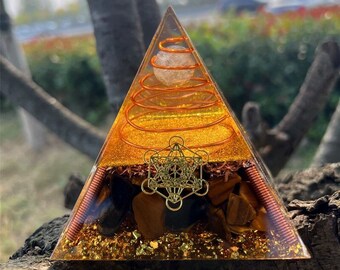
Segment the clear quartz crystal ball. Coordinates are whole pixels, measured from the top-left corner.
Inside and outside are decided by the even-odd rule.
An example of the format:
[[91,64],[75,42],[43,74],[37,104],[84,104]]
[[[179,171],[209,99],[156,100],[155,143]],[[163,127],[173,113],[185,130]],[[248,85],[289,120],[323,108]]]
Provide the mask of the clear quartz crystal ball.
[[[157,79],[165,85],[168,86],[175,86],[182,85],[189,81],[192,77],[194,73],[194,69],[180,69],[178,70],[164,69],[153,67],[154,73]],[[157,65],[169,67],[183,67],[190,66],[195,64],[195,60],[191,54],[192,53],[179,53],[173,52],[159,51],[156,56],[156,60],[155,62]],[[185,47],[177,45],[172,45],[167,47],[171,49],[184,50]]]

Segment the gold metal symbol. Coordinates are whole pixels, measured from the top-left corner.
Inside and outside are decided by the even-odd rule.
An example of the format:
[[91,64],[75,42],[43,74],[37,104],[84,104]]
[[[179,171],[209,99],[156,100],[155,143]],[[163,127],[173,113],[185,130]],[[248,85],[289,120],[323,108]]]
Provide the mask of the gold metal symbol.
[[[198,196],[203,196],[207,194],[209,189],[208,182],[202,178],[202,166],[208,162],[208,153],[201,150],[194,152],[184,146],[183,138],[175,136],[170,139],[168,147],[159,151],[152,150],[145,152],[145,161],[149,164],[148,171],[148,178],[143,181],[141,188],[144,193],[150,195],[156,193],[165,198],[165,202],[168,209],[174,211],[179,210],[182,206],[184,199],[194,194]],[[150,155],[149,160],[146,157]]]

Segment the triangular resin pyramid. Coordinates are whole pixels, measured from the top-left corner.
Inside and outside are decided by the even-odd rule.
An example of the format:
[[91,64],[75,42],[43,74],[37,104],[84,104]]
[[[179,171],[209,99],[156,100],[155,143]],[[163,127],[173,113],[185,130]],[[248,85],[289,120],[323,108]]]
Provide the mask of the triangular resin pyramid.
[[166,13],[155,35],[103,147],[77,202],[67,225],[61,235],[52,257],[57,260],[169,260],[294,259],[309,258],[308,252],[288,218],[283,206],[269,182],[270,177],[262,163],[255,153],[244,132],[207,70],[192,43],[170,7]]

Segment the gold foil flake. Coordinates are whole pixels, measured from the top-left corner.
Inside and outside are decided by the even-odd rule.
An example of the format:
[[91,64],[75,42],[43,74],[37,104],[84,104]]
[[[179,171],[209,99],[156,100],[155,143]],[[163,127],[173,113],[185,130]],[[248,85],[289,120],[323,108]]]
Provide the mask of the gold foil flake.
[[153,249],[157,249],[158,247],[159,246],[157,241],[152,241],[151,240],[150,245]]
[[139,256],[145,256],[152,255],[153,253],[153,248],[148,246],[145,244],[141,244],[141,245],[137,247],[136,251],[136,255]]
[[239,248],[237,246],[233,246],[229,248],[232,249],[230,250],[234,252],[238,251]]
[[136,239],[140,238],[141,236],[141,234],[136,230],[135,229],[132,233],[133,237]]

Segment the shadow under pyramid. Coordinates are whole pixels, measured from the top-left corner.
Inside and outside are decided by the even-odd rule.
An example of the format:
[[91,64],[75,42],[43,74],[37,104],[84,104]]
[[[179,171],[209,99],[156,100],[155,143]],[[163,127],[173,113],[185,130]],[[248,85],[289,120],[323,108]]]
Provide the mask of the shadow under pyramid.
[[62,233],[51,258],[55,260],[136,260],[155,259],[159,260],[266,259],[293,259],[310,258],[309,254],[288,217],[283,205],[272,186],[268,172],[248,140],[246,135],[203,63],[187,34],[179,22],[172,8],[168,8],[154,37],[80,196],[67,225]]

